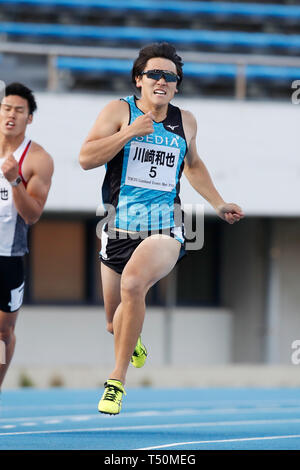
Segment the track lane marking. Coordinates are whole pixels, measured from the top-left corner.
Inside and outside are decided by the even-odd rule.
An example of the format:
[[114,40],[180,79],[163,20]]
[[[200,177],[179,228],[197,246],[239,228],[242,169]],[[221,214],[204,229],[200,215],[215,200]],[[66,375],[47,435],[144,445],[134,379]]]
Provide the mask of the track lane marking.
[[[182,416],[211,415],[234,414],[259,414],[264,413],[283,414],[287,414],[299,412],[300,414],[300,407],[295,408],[270,408],[248,409],[240,409],[234,408],[210,410],[189,409],[171,410],[163,411],[155,410],[131,412],[125,412],[115,417],[117,419],[153,417]],[[29,420],[46,424],[56,424],[65,421],[86,421],[94,419],[99,419],[99,415],[96,412],[92,414],[60,415],[30,416],[22,417],[0,418],[0,428],[2,428],[7,424],[17,423],[21,424]],[[110,419],[110,417],[103,415],[101,419]]]
[[171,447],[188,445],[201,444],[225,443],[236,442],[256,441],[261,440],[277,440],[281,439],[300,438],[300,434],[295,435],[272,436],[245,438],[228,439],[216,440],[194,441],[186,442],[173,443],[157,446],[135,449],[136,450],[148,450],[161,449]]
[[126,431],[131,430],[136,430],[169,429],[176,428],[174,429],[182,428],[211,427],[234,426],[262,425],[281,424],[296,424],[300,423],[300,419],[273,419],[268,420],[255,420],[233,421],[212,422],[182,423],[165,424],[121,426],[107,427],[103,427],[68,429],[47,430],[33,431],[20,431],[4,433],[0,433],[0,436],[32,434],[50,434],[61,433],[96,432]]

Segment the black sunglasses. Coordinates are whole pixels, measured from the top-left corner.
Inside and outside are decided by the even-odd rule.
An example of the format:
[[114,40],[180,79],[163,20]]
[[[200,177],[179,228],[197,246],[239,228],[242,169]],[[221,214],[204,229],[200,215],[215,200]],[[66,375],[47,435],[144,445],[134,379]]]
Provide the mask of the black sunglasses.
[[176,74],[172,72],[164,70],[160,70],[156,69],[154,70],[149,70],[141,73],[140,75],[146,75],[148,79],[149,78],[157,81],[161,79],[161,77],[164,77],[165,81],[168,82],[176,82],[179,80],[179,76]]

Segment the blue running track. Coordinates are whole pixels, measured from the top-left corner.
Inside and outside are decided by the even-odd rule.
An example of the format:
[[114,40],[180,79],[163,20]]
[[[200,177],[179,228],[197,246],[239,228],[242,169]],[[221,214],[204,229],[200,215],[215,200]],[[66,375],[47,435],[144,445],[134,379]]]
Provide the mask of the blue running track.
[[102,394],[102,390],[86,390],[54,389],[43,390],[29,389],[7,390],[2,391],[0,417],[0,450],[157,450],[165,451],[206,450],[300,450],[300,390],[295,388],[277,389],[241,389],[237,388],[197,389],[165,389],[143,388],[135,389],[127,388],[127,395],[124,399],[122,413],[117,416],[99,414],[97,410],[98,401]]

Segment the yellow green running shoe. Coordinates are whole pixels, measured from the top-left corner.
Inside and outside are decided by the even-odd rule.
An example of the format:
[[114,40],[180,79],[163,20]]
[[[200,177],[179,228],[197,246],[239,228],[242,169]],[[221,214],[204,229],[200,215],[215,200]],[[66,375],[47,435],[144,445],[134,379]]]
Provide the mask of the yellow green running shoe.
[[131,362],[135,368],[141,368],[145,363],[147,356],[147,351],[146,347],[142,344],[141,340],[141,336],[139,336],[135,349],[131,358]]
[[104,385],[105,389],[102,397],[98,405],[98,411],[102,413],[113,415],[117,414],[121,411],[123,394],[127,395],[123,386],[122,382],[113,379],[109,379]]

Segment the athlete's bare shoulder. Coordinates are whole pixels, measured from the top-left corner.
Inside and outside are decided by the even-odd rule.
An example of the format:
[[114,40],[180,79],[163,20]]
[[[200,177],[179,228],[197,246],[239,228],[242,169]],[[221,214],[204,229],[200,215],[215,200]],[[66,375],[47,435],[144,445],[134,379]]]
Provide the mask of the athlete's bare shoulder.
[[111,109],[116,111],[119,110],[128,111],[129,107],[128,102],[123,99],[115,99],[111,101],[105,106]]
[[195,138],[197,131],[197,122],[195,116],[189,111],[181,109],[182,118],[183,126],[185,134],[188,144],[190,143],[191,139]]
[[129,113],[129,106],[127,102],[123,100],[119,99],[117,99],[110,101],[103,109],[99,115],[100,119],[104,117],[108,117],[110,121],[118,122],[120,126],[124,125],[125,120],[128,125]]
[[30,178],[33,174],[40,173],[47,174],[50,179],[52,175],[54,170],[54,165],[53,160],[51,156],[41,145],[36,142],[32,141],[30,148],[28,152],[28,156],[25,158],[23,166],[23,172],[26,179]]
[[106,104],[100,112],[96,120],[85,141],[86,142],[109,136],[119,131],[123,126],[128,125],[129,117],[129,108],[128,103],[122,100],[115,99]]
[[194,115],[190,111],[182,109],[181,110],[182,115],[183,123],[189,126],[196,127],[197,125],[196,119]]
[[48,163],[49,165],[52,161],[53,163],[53,160],[51,156],[41,145],[34,141],[32,141],[31,144],[29,152],[30,152],[30,156],[34,158],[35,159],[43,159],[43,161]]

